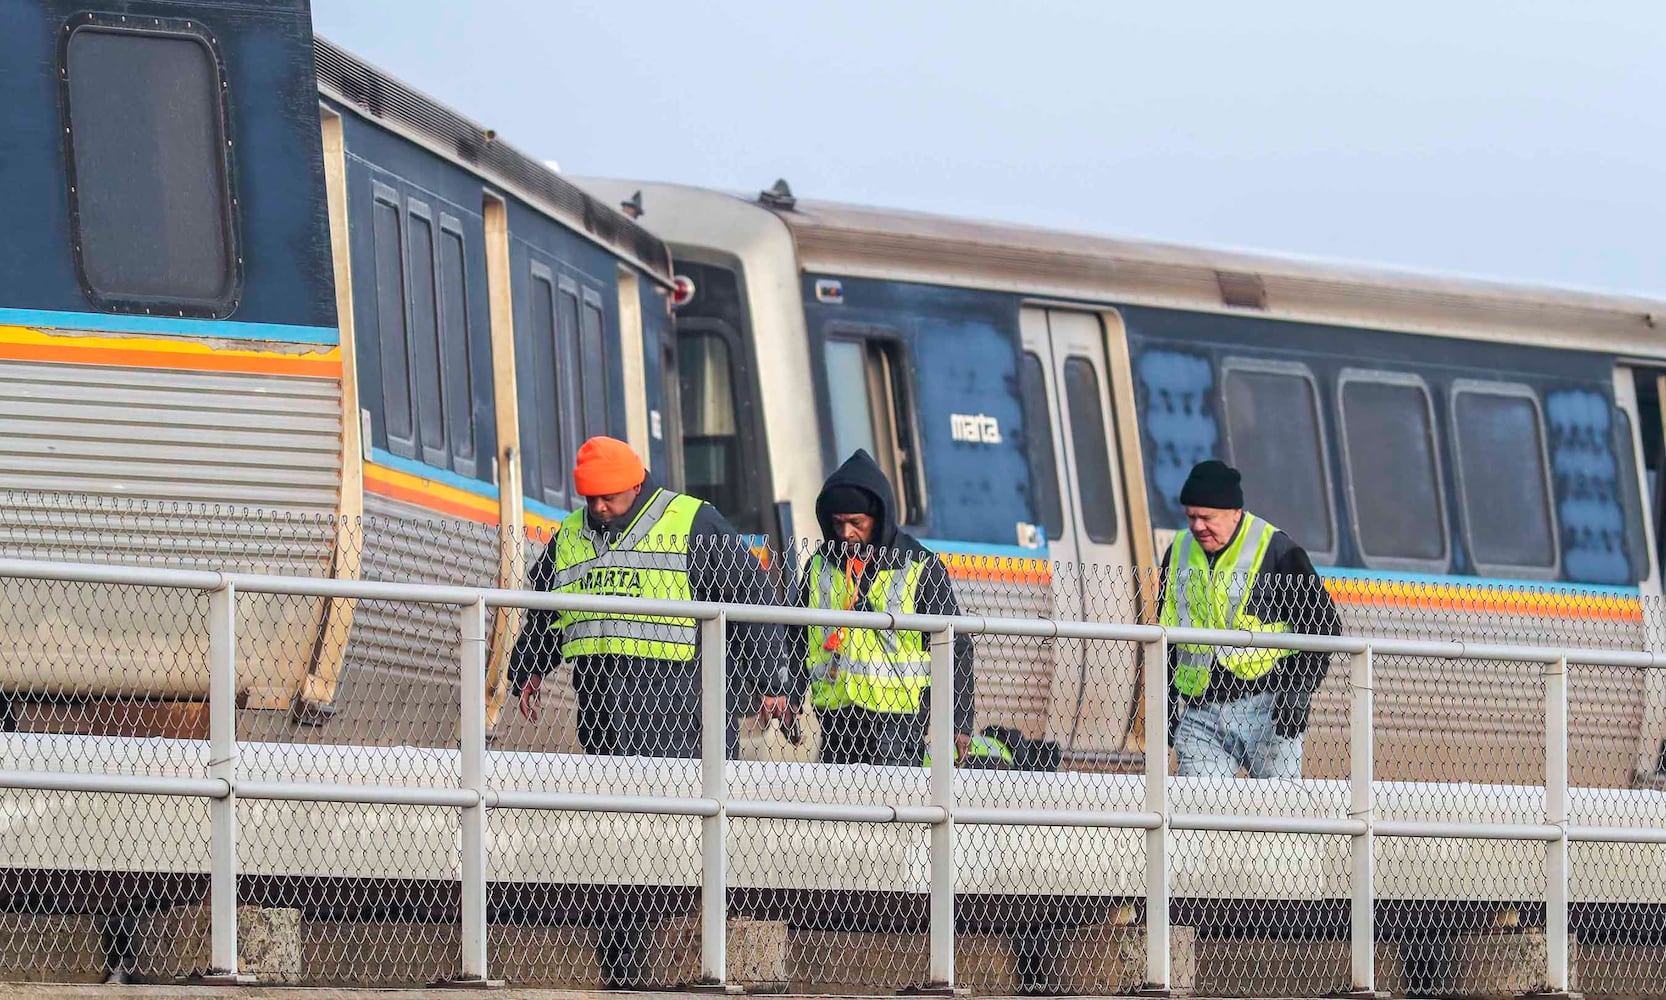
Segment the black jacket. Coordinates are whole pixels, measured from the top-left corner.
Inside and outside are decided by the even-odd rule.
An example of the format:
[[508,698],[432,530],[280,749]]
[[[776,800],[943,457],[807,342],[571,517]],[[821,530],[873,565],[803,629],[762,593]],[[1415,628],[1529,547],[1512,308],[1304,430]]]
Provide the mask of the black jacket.
[[[1245,610],[1264,623],[1286,623],[1294,633],[1337,636],[1341,630],[1341,621],[1329,594],[1305,551],[1281,530],[1275,532],[1264,556]],[[1307,731],[1311,696],[1328,673],[1330,656],[1324,653],[1297,652],[1282,660],[1272,672],[1247,682],[1224,669],[1213,670],[1209,685],[1198,698],[1185,700],[1201,703],[1232,701],[1271,691],[1276,692],[1275,719],[1279,734],[1291,738]],[[1172,684],[1177,652],[1170,646],[1168,687],[1170,739],[1178,720],[1181,697]],[[1173,545],[1163,559],[1163,580],[1166,587],[1168,565],[1174,551]],[[1217,556],[1210,555],[1211,566]]]
[[[745,539],[712,505],[703,502],[694,518],[689,543],[689,582],[693,600],[772,605],[777,603],[767,577]],[[734,622],[729,625],[729,678],[732,687],[731,699],[746,711],[759,694],[788,694],[786,671],[782,669],[784,642],[781,626]],[[531,674],[546,675],[562,662],[559,635],[552,630],[553,612],[530,610],[511,655],[510,678],[512,688],[517,694]],[[635,504],[626,514],[607,526],[586,515],[589,528],[598,531],[621,531],[633,520],[659,487],[650,473]],[[556,545],[552,541],[531,571],[529,588],[546,592],[555,573]],[[618,658],[584,657],[579,660]]]
[[[868,452],[860,449],[825,481],[815,512],[824,538],[833,540],[833,522],[825,501],[828,490],[840,486],[856,486],[874,498],[880,510],[870,551],[854,553],[867,558],[857,592],[865,594],[877,570],[903,568],[911,561],[923,561],[924,565],[916,593],[916,612],[923,614],[959,615],[960,611],[953,584],[941,559],[898,526],[897,504],[891,484]],[[974,649],[971,635],[956,634],[954,652],[955,732],[973,734],[975,710]],[[790,662],[795,669],[794,702],[802,703],[808,688],[808,629],[793,627],[790,631]],[[848,553],[841,543],[829,541],[820,546],[822,555],[843,567]],[[808,607],[812,583],[807,564],[797,583],[798,605]],[[930,692],[928,688],[922,712],[928,712]]]

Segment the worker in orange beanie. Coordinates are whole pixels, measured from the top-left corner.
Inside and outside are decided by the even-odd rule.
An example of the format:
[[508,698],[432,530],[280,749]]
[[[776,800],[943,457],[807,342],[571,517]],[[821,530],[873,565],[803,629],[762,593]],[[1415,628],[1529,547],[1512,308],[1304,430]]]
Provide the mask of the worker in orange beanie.
[[[533,572],[533,586],[554,592],[664,600],[773,604],[772,588],[745,538],[710,504],[658,485],[628,443],[594,436],[578,449],[572,481],[585,506],[567,516]],[[511,680],[526,719],[539,719],[544,676],[564,661],[571,666],[578,711],[578,738],[587,754],[698,757],[701,749],[700,625],[693,618],[620,612],[533,612],[529,614],[511,658]],[[753,713],[762,697],[783,702],[788,682],[784,630],[777,626],[735,622],[729,626],[727,740],[731,758],[738,749],[738,715]],[[604,983],[613,988],[642,988],[646,969],[645,938],[636,924],[616,914],[597,933]]]
[[[592,437],[579,448],[573,473],[575,490],[586,503],[567,517],[532,574],[534,587],[558,592],[643,598],[761,604],[775,603],[766,575],[745,538],[710,504],[658,485],[629,444],[609,437]],[[579,705],[579,739],[588,753],[698,756],[699,750],[698,625],[690,618],[588,612],[532,613],[513,654],[511,676],[524,715],[535,721],[540,712],[542,678],[564,660],[572,664]],[[778,627],[735,623],[730,626],[731,676],[740,671],[730,695],[779,697],[785,694],[784,637]]]

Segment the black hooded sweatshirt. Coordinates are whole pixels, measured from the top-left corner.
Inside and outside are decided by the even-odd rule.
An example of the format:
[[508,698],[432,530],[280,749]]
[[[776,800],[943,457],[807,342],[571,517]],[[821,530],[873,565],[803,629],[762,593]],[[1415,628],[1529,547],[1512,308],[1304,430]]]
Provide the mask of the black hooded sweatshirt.
[[[771,605],[778,603],[767,577],[744,537],[712,505],[703,502],[693,520],[689,546],[689,581],[692,600]],[[744,711],[751,711],[750,699],[758,695],[788,694],[783,666],[784,641],[781,626],[731,621],[729,628],[729,676],[732,700]],[[558,640],[551,631],[554,612],[530,610],[510,658],[511,689],[517,693],[532,674],[546,675],[562,662]],[[586,513],[587,525],[594,531],[618,533],[627,528],[660,487],[650,473],[635,504],[622,516],[605,525]],[[530,573],[529,588],[546,592],[555,573],[556,545],[549,545]]]
[[[839,487],[856,487],[872,497],[878,510],[871,553],[855,553],[868,555],[857,592],[865,595],[876,571],[901,569],[910,561],[925,562],[916,593],[916,612],[923,614],[958,615],[960,611],[953,584],[941,559],[909,534],[900,530],[895,494],[886,476],[868,453],[860,449],[826,480],[816,505],[816,515],[824,539],[834,539],[832,513],[827,508],[828,492]],[[956,733],[971,734],[974,730],[974,657],[972,636],[964,634],[955,635],[954,662],[955,691],[954,722]],[[791,660],[796,672],[795,702],[802,703],[808,690],[808,630],[804,628],[789,628]],[[822,555],[844,567],[847,553],[843,544],[830,540],[821,546]],[[797,584],[798,605],[808,607],[812,583],[807,565]],[[930,693],[928,688],[921,711],[928,714]]]

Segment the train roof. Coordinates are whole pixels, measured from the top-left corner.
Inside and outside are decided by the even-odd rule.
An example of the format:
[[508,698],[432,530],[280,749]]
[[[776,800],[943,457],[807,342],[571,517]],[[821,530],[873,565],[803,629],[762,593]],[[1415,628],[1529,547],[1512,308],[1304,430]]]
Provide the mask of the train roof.
[[665,243],[623,213],[591,195],[497,136],[493,131],[465,117],[325,39],[314,36],[314,51],[318,84],[321,94],[472,172],[630,262],[667,286],[672,280],[670,253]]
[[1666,356],[1666,301],[1316,262],[1292,258],[1064,232],[1013,224],[980,222],[923,213],[800,199],[790,208],[770,208],[794,234],[801,266],[809,271],[1009,290],[1036,296],[1162,306],[1547,345],[1649,357]]

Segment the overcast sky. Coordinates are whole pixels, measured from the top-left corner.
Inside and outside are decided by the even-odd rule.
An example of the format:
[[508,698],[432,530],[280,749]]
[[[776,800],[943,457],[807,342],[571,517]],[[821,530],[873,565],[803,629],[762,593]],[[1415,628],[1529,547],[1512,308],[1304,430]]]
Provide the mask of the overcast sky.
[[1666,4],[1655,0],[1449,0],[1393,3],[1064,0],[680,0],[313,0],[316,30],[569,173],[665,180],[752,192],[784,176],[799,195],[1102,233],[1666,297]]

